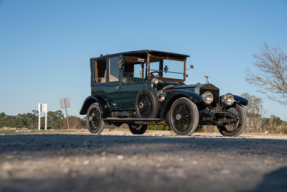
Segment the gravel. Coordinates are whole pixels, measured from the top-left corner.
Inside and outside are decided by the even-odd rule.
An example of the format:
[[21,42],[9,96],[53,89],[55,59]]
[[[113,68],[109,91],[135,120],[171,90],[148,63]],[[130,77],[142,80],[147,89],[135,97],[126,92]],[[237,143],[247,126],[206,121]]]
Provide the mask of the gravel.
[[187,137],[177,136],[166,131],[158,132],[150,132],[141,136],[134,136],[127,132],[105,132],[101,135],[94,135],[86,133],[0,133],[0,191],[92,191],[96,190],[103,191],[194,191],[286,191],[287,183],[287,136],[279,136],[265,135],[261,136],[245,135],[235,138],[228,138],[215,134],[196,133]]

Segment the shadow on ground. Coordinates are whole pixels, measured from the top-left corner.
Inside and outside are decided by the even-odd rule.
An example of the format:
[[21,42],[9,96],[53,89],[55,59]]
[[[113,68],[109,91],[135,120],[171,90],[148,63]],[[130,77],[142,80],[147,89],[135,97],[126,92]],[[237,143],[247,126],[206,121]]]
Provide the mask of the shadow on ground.
[[283,192],[287,191],[287,167],[282,167],[284,168],[280,168],[272,172],[265,175],[261,183],[253,190],[245,191],[246,192],[271,192],[269,191],[276,192]]

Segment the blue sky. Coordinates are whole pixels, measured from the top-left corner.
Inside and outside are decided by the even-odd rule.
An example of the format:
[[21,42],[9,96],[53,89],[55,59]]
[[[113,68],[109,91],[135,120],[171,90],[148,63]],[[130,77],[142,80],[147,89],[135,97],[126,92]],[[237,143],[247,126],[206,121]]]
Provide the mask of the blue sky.
[[59,98],[70,97],[71,107],[67,113],[79,116],[79,111],[85,98],[90,95],[90,82],[89,59],[100,55],[135,50],[150,49],[188,54],[188,64],[194,64],[194,69],[188,71],[189,77],[186,82],[188,84],[200,82],[205,82],[204,75],[208,75],[210,82],[221,89],[221,95],[229,92],[239,95],[246,92],[263,98],[265,107],[269,114],[273,114],[287,121],[286,107],[269,100],[263,95],[255,91],[256,88],[248,84],[245,79],[247,66],[252,69],[253,54],[258,53],[260,47],[265,43],[273,47],[280,46],[287,52],[287,0],[268,1],[264,0],[221,0],[155,1],[130,1],[60,0],[41,1],[37,0],[0,0],[0,112],[4,112],[9,115],[15,115],[19,113],[26,113],[37,108],[38,103],[48,103],[48,110],[54,111],[60,109]]

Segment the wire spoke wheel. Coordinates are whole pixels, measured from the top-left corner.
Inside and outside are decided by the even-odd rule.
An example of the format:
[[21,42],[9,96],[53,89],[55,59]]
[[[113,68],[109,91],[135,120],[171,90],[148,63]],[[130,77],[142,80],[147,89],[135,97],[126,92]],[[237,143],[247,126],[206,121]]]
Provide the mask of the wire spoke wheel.
[[150,88],[146,87],[144,87],[138,92],[135,103],[136,111],[135,110],[137,118],[156,118],[158,115],[158,113],[160,106],[158,97],[155,91]]
[[184,97],[182,97],[173,102],[169,112],[169,123],[172,129],[176,134],[181,135],[191,135],[196,129],[198,125],[199,121],[199,114],[197,106],[189,99]]
[[240,125],[240,116],[237,110],[235,109],[237,108],[229,108],[227,111],[231,113],[235,116],[237,117],[238,121],[236,122],[230,123],[226,125],[225,126],[226,130],[232,132],[236,130]]
[[105,124],[105,123],[102,119],[101,114],[101,110],[98,104],[97,103],[93,103],[89,108],[87,112],[86,121],[88,130],[92,133],[99,134],[103,131]]
[[94,130],[97,130],[99,128],[100,120],[100,113],[98,109],[96,108],[94,108],[90,111],[89,116],[89,127]]
[[187,105],[185,104],[179,104],[175,109],[173,113],[173,116],[175,120],[175,125],[178,130],[183,131],[187,130],[190,127],[192,118],[191,119],[191,114],[189,109]]
[[246,127],[247,121],[247,116],[246,111],[244,107],[239,105],[240,104],[237,104],[233,107],[231,107],[226,110],[226,111],[231,113],[238,119],[237,121],[233,123],[229,123],[224,125],[219,125],[217,126],[219,131],[223,136],[227,136],[236,137],[238,136],[243,132]]
[[139,111],[142,117],[146,118],[150,117],[153,110],[152,102],[152,98],[147,94],[142,94],[139,100],[138,105],[139,107]]

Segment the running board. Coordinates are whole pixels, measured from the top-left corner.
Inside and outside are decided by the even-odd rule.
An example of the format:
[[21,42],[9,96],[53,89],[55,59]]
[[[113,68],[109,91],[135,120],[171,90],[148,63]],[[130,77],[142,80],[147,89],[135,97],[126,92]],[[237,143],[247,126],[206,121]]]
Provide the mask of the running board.
[[112,118],[103,118],[104,121],[116,121],[120,122],[125,121],[161,121],[164,119],[156,118],[116,118],[110,117]]
[[145,125],[158,124],[162,124],[167,125],[167,122],[166,124],[165,119],[155,118],[121,118],[109,117],[107,118],[103,118],[103,121],[114,123],[117,122],[131,124]]

